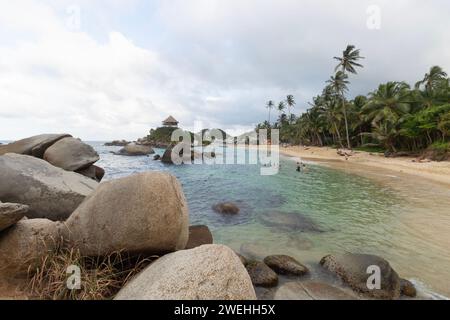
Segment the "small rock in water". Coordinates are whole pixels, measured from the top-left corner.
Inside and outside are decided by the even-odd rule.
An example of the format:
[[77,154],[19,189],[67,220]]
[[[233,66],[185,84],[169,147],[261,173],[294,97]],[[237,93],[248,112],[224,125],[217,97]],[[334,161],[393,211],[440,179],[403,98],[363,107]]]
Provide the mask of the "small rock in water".
[[158,154],[157,154],[153,157],[153,161],[154,159],[156,161],[161,159],[161,156]]
[[247,263],[246,268],[249,274],[253,284],[256,286],[269,287],[275,287],[278,283],[278,277],[276,273],[263,262],[255,261]]
[[120,150],[114,154],[118,155],[129,156],[142,156],[151,154],[155,153],[152,147],[147,145],[142,145],[134,143],[130,143],[125,146]]
[[289,213],[283,212],[270,212],[260,215],[261,222],[265,225],[270,227],[274,227],[280,229],[288,231],[313,232],[323,232],[323,230],[310,218],[298,212],[293,212]]
[[[326,269],[340,277],[344,282],[357,292],[364,294],[369,297],[384,299],[397,299],[400,295],[400,278],[387,261],[380,257],[373,255],[347,253],[339,256],[328,255],[321,259],[320,264]],[[380,268],[380,289],[374,288],[369,288],[367,285],[368,278],[378,269],[372,267]],[[369,269],[373,271],[368,272]]]
[[411,297],[416,297],[417,293],[415,286],[408,280],[404,279],[400,279],[401,294],[404,296]]
[[263,262],[278,274],[286,275],[301,276],[309,272],[308,268],[303,265],[295,259],[289,256],[285,255],[273,255],[265,258]]
[[189,237],[188,242],[185,249],[191,249],[204,245],[213,243],[213,237],[208,227],[204,225],[199,225],[195,226],[190,226],[189,229]]
[[239,208],[236,204],[229,202],[223,202],[225,203],[220,203],[213,206],[213,210],[218,213],[225,214],[235,214],[239,213],[240,209]]
[[4,230],[15,224],[22,219],[29,210],[29,206],[15,203],[0,203],[0,231]]

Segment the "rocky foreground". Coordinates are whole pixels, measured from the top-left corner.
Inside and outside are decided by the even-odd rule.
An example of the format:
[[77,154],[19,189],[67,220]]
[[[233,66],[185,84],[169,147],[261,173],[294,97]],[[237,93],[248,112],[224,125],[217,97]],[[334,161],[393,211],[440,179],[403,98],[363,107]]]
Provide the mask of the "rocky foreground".
[[[310,268],[291,257],[284,255],[267,256],[262,261],[244,256],[225,246],[213,244],[213,237],[207,226],[189,226],[189,211],[182,188],[177,179],[168,173],[148,172],[106,182],[99,183],[105,172],[94,164],[99,158],[97,153],[88,145],[66,134],[58,135],[42,135],[0,146],[0,298],[15,297],[14,291],[1,291],[2,286],[11,288],[11,284],[19,284],[14,290],[22,290],[22,297],[37,298],[27,291],[27,282],[39,272],[43,262],[49,254],[57,254],[61,249],[74,250],[84,257],[104,257],[119,251],[150,259],[154,261],[125,282],[114,296],[108,297],[122,300],[133,299],[227,299],[250,300],[259,298],[274,299],[397,299],[402,295],[415,296],[414,286],[406,280],[401,279],[389,263],[380,257],[360,254],[328,255],[320,261],[321,268],[344,285],[338,288],[334,284],[312,281]],[[380,288],[372,289],[367,288],[367,268],[374,265],[381,269]],[[239,208],[231,203],[221,203],[214,207],[219,214],[239,214]]]

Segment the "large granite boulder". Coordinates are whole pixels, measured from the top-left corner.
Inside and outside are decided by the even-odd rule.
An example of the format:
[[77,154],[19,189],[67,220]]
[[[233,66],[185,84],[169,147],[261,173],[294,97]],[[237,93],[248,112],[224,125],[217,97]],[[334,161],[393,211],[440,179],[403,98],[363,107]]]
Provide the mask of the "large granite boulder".
[[276,273],[264,263],[259,261],[251,261],[245,266],[249,274],[253,284],[256,286],[267,287],[275,287],[278,283],[278,277]]
[[31,155],[35,157],[42,158],[46,149],[52,145],[59,140],[68,137],[72,137],[68,134],[42,134],[13,142],[9,144],[0,146],[0,155],[3,155],[7,153],[14,153],[27,155]]
[[192,249],[198,247],[202,245],[211,244],[213,244],[213,237],[208,227],[204,225],[197,225],[195,226],[190,226],[189,229],[189,237],[188,242],[185,248],[186,249]]
[[67,219],[86,197],[97,187],[98,183],[90,179],[79,174],[67,171],[53,166],[44,160],[25,155],[13,154],[7,154],[0,157],[0,200],[5,202],[20,203],[30,206],[26,217],[33,218],[46,218],[54,221]]
[[249,276],[236,254],[228,247],[221,245],[205,245],[194,249],[179,251],[162,257],[148,267],[128,283],[116,296],[115,300],[256,300],[256,295]]
[[[354,290],[367,296],[380,299],[397,299],[400,295],[400,279],[395,271],[385,259],[374,255],[346,253],[346,254],[336,256],[330,255],[323,257],[320,263],[323,267],[335,274]],[[380,289],[372,288],[372,284],[370,277],[377,274],[373,271],[377,269],[380,271]]]
[[29,207],[25,205],[14,203],[0,203],[0,232],[4,230],[13,225],[22,219],[28,211]]
[[99,160],[99,156],[92,146],[84,143],[78,139],[67,137],[56,142],[45,151],[43,159],[55,166],[70,171],[75,171],[87,168]]
[[285,255],[271,255],[273,256],[268,256],[264,259],[264,263],[277,273],[279,274],[293,276],[301,276],[308,273],[308,268],[299,262],[295,259],[289,256]]
[[142,156],[146,155],[153,154],[155,153],[152,147],[148,145],[143,145],[134,143],[130,143],[125,146],[117,152],[115,153],[116,155],[133,156]]
[[13,226],[0,233],[0,277],[17,277],[26,276],[28,271],[32,271],[41,265],[43,258],[56,248],[59,238],[59,229],[60,223],[55,222],[45,219],[23,219]]
[[168,173],[158,172],[147,172],[101,183],[97,189],[80,205],[66,222],[66,227],[64,231],[65,238],[80,250],[83,255],[101,255],[120,250],[143,253],[160,254],[184,249],[188,240],[189,229],[188,206],[180,184],[176,178]]

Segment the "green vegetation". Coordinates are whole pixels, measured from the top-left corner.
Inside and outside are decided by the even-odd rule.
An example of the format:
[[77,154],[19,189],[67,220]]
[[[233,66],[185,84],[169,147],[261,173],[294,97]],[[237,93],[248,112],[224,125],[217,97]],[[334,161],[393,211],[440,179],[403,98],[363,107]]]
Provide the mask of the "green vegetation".
[[[433,66],[427,74],[412,87],[405,82],[392,81],[379,85],[377,89],[364,96],[357,96],[350,100],[346,96],[350,82],[349,74],[357,75],[357,68],[362,68],[360,51],[353,46],[347,46],[341,57],[335,57],[339,62],[335,70],[335,74],[331,76],[321,94],[313,98],[307,111],[299,116],[285,114],[285,105],[292,107],[295,103],[292,96],[278,105],[279,116],[275,124],[268,121],[257,125],[256,129],[280,129],[280,141],[284,143],[324,146],[334,146],[352,148],[360,150],[377,150],[371,152],[396,152],[403,151],[416,153],[426,150],[446,150],[444,154],[449,154],[448,148],[450,133],[450,82],[446,73],[438,66]],[[275,103],[271,100],[269,112],[274,107]]]

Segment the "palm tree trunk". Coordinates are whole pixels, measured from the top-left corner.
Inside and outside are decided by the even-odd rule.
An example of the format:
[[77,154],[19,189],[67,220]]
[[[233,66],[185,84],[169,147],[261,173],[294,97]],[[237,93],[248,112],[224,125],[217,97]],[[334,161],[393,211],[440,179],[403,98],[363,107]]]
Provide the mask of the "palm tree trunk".
[[344,96],[342,92],[343,105],[344,119],[345,120],[346,136],[348,149],[351,149],[351,146],[349,136],[348,121],[347,117],[347,113],[345,103]]
[[336,122],[334,122],[335,129],[338,137],[339,143],[341,147],[342,148],[343,148],[342,139],[338,128]]

